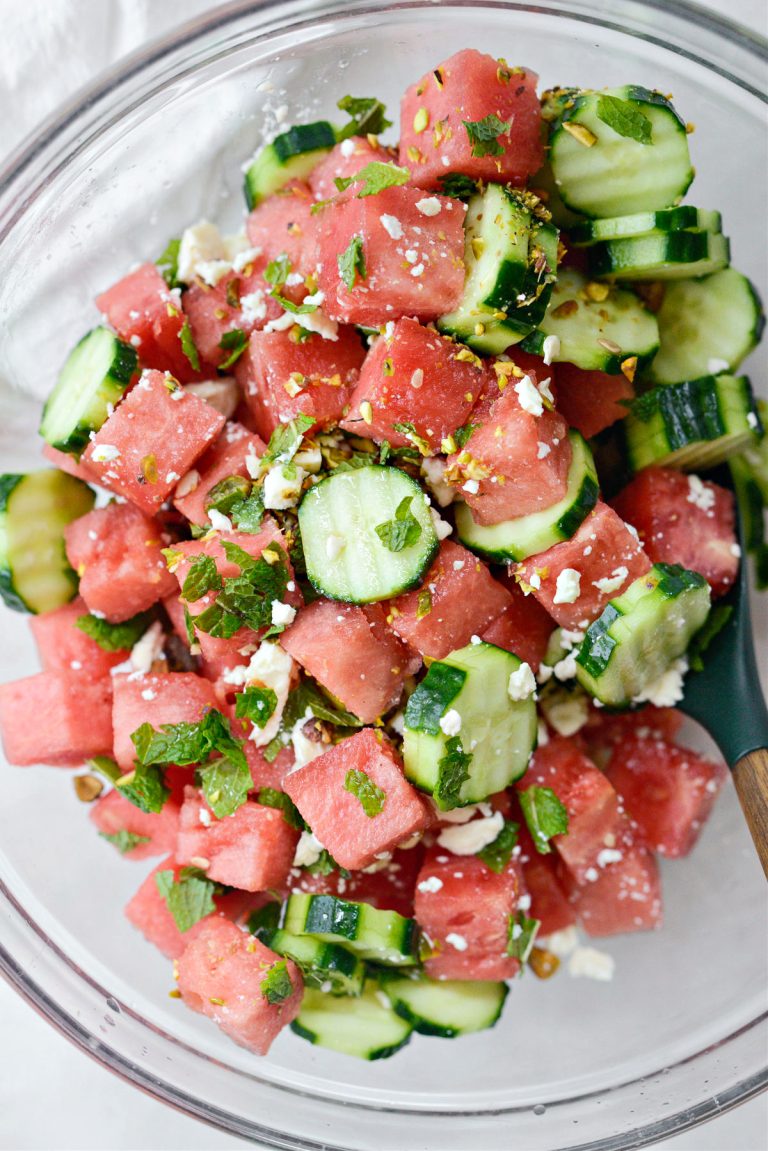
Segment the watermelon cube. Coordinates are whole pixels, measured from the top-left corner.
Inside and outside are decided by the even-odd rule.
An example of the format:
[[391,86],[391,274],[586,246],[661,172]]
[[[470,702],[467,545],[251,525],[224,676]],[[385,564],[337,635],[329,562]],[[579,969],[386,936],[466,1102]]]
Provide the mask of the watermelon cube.
[[316,333],[297,341],[291,331],[253,332],[247,352],[238,362],[236,374],[259,434],[267,441],[278,426],[302,414],[315,419],[314,427],[326,428],[338,423],[349,404],[365,355],[361,339],[353,327],[341,327],[335,340],[326,339]]
[[91,678],[98,678],[107,674],[110,669],[127,658],[128,651],[107,652],[76,625],[77,619],[88,614],[88,607],[80,597],[60,608],[30,617],[30,624],[44,671],[81,671]]
[[500,582],[510,592],[511,602],[482,633],[482,639],[515,654],[535,670],[543,663],[550,636],[556,624],[547,611],[533,598],[525,595],[507,568]]
[[174,499],[174,506],[192,523],[202,525],[209,523],[205,500],[212,488],[221,481],[231,476],[248,477],[247,459],[256,460],[264,453],[265,445],[259,436],[252,434],[241,423],[227,421],[221,434],[200,458],[193,469],[186,474],[179,483]]
[[671,468],[654,467],[641,471],[613,502],[616,512],[636,529],[651,562],[677,563],[699,572],[710,584],[714,596],[722,595],[733,585],[738,575],[740,550],[737,543],[735,527],[735,500],[732,492],[710,481],[702,481],[697,475],[686,475]]
[[183,351],[181,340],[185,321],[178,289],[170,290],[154,264],[146,262],[96,298],[96,305],[123,340],[135,346],[143,367],[170,373],[183,383],[202,378]]
[[[257,1054],[265,1055],[281,1030],[297,1016],[304,988],[300,971],[291,960],[284,960],[256,939],[224,919],[211,917],[178,960],[178,987],[185,1004],[213,1021],[236,1043]],[[270,1002],[266,978],[277,963],[290,981],[290,994],[279,1002]]]
[[570,426],[576,428],[586,438],[591,438],[627,415],[627,403],[635,397],[634,385],[621,373],[613,375],[597,371],[587,371],[569,363],[559,363],[557,367],[557,407]]
[[130,771],[134,765],[135,749],[130,737],[145,721],[157,730],[165,723],[198,722],[207,710],[218,707],[218,701],[210,682],[193,673],[171,672],[157,675],[117,675],[113,677],[114,691],[113,713],[114,741],[114,758],[123,771]]
[[70,563],[80,576],[80,593],[89,611],[102,613],[110,622],[123,621],[150,607],[174,589],[175,580],[168,570],[161,550],[170,543],[170,538],[157,521],[145,515],[133,504],[111,504],[92,511],[69,524],[64,531],[67,555]]
[[181,811],[176,856],[178,863],[202,867],[211,880],[246,891],[256,892],[283,887],[291,867],[299,833],[287,824],[280,811],[249,800],[224,819],[217,819],[210,810],[201,792],[188,785]]
[[381,441],[386,440],[396,447],[412,446],[413,440],[395,425],[407,426],[410,433],[427,442],[433,454],[441,451],[441,442],[467,422],[474,403],[489,384],[489,373],[472,360],[463,359],[467,349],[406,316],[395,321],[392,329],[376,341],[365,359],[358,384],[351,399],[351,411],[341,425],[349,431]]
[[381,145],[374,137],[356,136],[345,140],[335,146],[313,169],[308,178],[309,185],[316,200],[325,200],[335,197],[338,193],[337,179],[348,179],[356,175],[363,167],[372,162],[385,163],[397,162],[397,150]]
[[553,791],[568,811],[568,833],[553,837],[552,842],[569,870],[580,883],[593,879],[600,871],[613,865],[621,854],[629,835],[629,824],[616,791],[600,770],[582,753],[577,744],[566,738],[557,736],[535,751],[525,775],[516,786],[523,793],[532,787],[545,787]]
[[87,483],[94,483],[94,475],[81,460],[74,456],[56,449],[47,443],[42,446],[42,455],[57,468]]
[[660,739],[631,737],[617,745],[612,755],[606,776],[621,798],[628,815],[638,830],[640,840],[651,850],[669,858],[677,858],[689,854],[697,840],[727,774],[725,766],[702,758],[688,749],[669,744]]
[[[246,739],[244,749],[250,770],[254,788],[257,792],[263,788],[278,790],[284,790],[284,780],[294,765],[295,757],[291,745],[282,749],[273,761],[269,762],[265,757],[261,748],[257,747],[253,741]],[[232,719],[232,730],[242,739],[247,735],[246,728],[253,725],[241,720]]]
[[[471,48],[457,53],[409,87],[402,98],[400,129],[400,163],[411,168],[413,181],[423,188],[441,189],[445,177],[455,172],[488,182],[522,184],[542,166],[544,159],[541,112],[536,91],[537,75]],[[492,147],[478,147],[478,137],[471,135],[465,124],[484,120],[493,115],[504,124]]]
[[[390,603],[391,627],[406,642],[426,657],[440,659],[450,652],[466,645],[474,634],[480,635],[511,603],[511,594],[502,584],[494,579],[486,565],[458,544],[445,540],[441,544],[437,558],[424,577],[421,589],[397,597]],[[425,588],[430,594],[430,610],[425,614],[419,602]]]
[[[318,215],[318,282],[325,295],[324,310],[335,320],[377,327],[402,315],[431,320],[459,306],[464,280],[464,242],[463,219],[467,208],[461,201],[442,197],[427,197],[422,189],[409,185],[390,187],[374,195],[357,198],[358,186],[353,184],[349,190],[326,206]],[[351,270],[342,274],[338,259],[351,251],[356,256],[353,282]],[[436,201],[440,211],[433,215],[432,201]]]
[[575,925],[576,917],[567,895],[559,881],[557,861],[554,855],[539,854],[523,821],[518,817],[519,828],[518,841],[520,848],[519,862],[521,866],[523,883],[530,900],[530,905],[526,914],[541,921],[538,936],[542,938]]
[[138,844],[124,854],[127,859],[138,860],[159,855],[164,855],[175,850],[178,833],[180,805],[169,797],[164,804],[160,812],[144,812],[115,789],[100,797],[90,808],[89,815],[99,832],[105,835],[114,835],[122,831],[146,838],[148,842]]
[[208,363],[217,367],[230,358],[234,351],[233,347],[222,347],[221,342],[226,332],[239,331],[247,335],[279,317],[282,311],[280,304],[270,295],[272,287],[264,278],[264,272],[268,259],[260,254],[238,272],[233,271],[224,275],[214,287],[199,280],[192,284],[183,295],[183,307],[189,323],[193,339],[201,358]]
[[372,723],[399,701],[407,675],[413,674],[421,664],[420,657],[387,628],[384,609],[379,604],[356,606],[319,599],[300,611],[296,620],[281,637],[281,645],[303,668],[365,723]]
[[157,371],[146,373],[105,422],[83,453],[83,459],[100,485],[134,503],[143,511],[153,514],[166,499],[181,478],[217,437],[224,424],[224,417],[206,402],[176,386],[173,380]]
[[428,850],[416,882],[415,917],[434,952],[424,965],[426,974],[434,979],[468,980],[503,980],[512,978],[519,972],[519,961],[507,954],[510,918],[516,912],[519,892],[517,875],[513,865],[497,875],[476,856],[457,856],[437,846]]
[[432,819],[424,802],[404,777],[401,760],[391,745],[372,730],[367,728],[333,746],[319,757],[286,777],[284,787],[315,835],[342,867],[355,870],[370,866],[383,853],[388,852],[415,833],[424,831]]
[[416,881],[424,859],[424,848],[420,843],[408,849],[395,849],[391,859],[375,870],[351,872],[347,877],[335,870],[326,875],[313,874],[306,870],[295,870],[291,875],[291,891],[338,895],[350,901],[368,903],[380,909],[393,910],[406,917],[413,917]]
[[[570,539],[529,558],[516,566],[515,573],[525,590],[529,589],[546,610],[561,626],[574,629],[586,627],[601,614],[608,601],[620,595],[629,584],[649,572],[651,562],[642,545],[620,517],[605,503],[599,501]],[[579,574],[578,588],[572,603],[568,602],[574,593],[567,587],[564,593],[559,577],[567,568]],[[557,602],[564,597],[567,602]]]
[[43,764],[67,766],[77,765],[96,755],[111,755],[112,739],[112,685],[109,675],[95,679],[76,671],[47,671],[12,682],[0,685],[0,733],[8,763],[20,766]]
[[590,758],[601,767],[605,767],[614,749],[619,745],[632,738],[657,740],[673,743],[685,717],[675,708],[659,708],[650,704],[628,712],[613,714],[602,709],[591,709],[586,723],[579,732],[579,738]]
[[591,937],[602,937],[645,930],[658,929],[662,923],[662,906],[660,878],[657,864],[652,854],[641,846],[634,846],[624,851],[621,859],[598,873],[596,877],[581,884],[563,867],[559,876],[582,927]]
[[[287,256],[291,272],[306,277],[315,272],[316,250],[317,218],[311,214],[314,199],[308,185],[299,181],[292,181],[260,204],[248,216],[246,227],[249,242],[260,251],[262,260],[271,261],[282,255]],[[282,287],[279,294],[291,296]]]

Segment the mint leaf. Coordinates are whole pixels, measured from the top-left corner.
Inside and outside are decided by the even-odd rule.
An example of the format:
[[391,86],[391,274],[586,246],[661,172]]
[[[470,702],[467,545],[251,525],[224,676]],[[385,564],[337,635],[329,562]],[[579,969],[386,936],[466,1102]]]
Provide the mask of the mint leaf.
[[472,157],[496,156],[504,154],[504,149],[498,141],[498,137],[509,132],[511,127],[511,123],[500,120],[496,115],[491,113],[478,121],[462,121],[472,146]]
[[185,320],[179,334],[182,351],[195,372],[200,372],[200,360],[198,350],[196,346],[188,319]]
[[618,134],[623,137],[632,139],[644,145],[649,145],[653,144],[652,122],[635,103],[609,95],[600,95],[597,102],[596,113],[598,118]]
[[195,557],[190,565],[181,590],[183,598],[189,603],[197,601],[210,591],[218,591],[222,589],[223,583],[214,559],[208,555],[201,554]]
[[194,618],[196,630],[221,638],[230,638],[244,626],[257,631],[272,626],[272,601],[277,600],[283,601],[289,579],[288,559],[283,550],[276,544],[268,545],[257,559],[236,544],[226,541],[222,544],[226,557],[241,569],[240,575],[226,578],[215,602]]
[[245,477],[238,475],[231,475],[221,480],[210,489],[205,499],[205,509],[208,513],[212,508],[228,516],[232,510],[247,499],[251,492],[251,482]]
[[186,634],[188,645],[191,648],[197,642],[195,632],[194,622],[186,604],[183,604],[184,620]]
[[519,826],[514,822],[505,819],[503,827],[494,841],[477,853],[477,857],[491,870],[497,874],[502,873],[508,865],[512,856],[512,852],[517,842]]
[[130,852],[136,847],[144,843],[150,843],[150,837],[135,834],[125,829],[121,829],[115,833],[108,833],[100,832],[99,835],[116,847],[120,854],[125,854]]
[[349,878],[350,872],[339,865],[327,850],[324,847],[317,860],[313,863],[308,865],[304,868],[309,874],[316,875],[327,876],[336,870],[344,878]]
[[301,445],[304,434],[316,423],[312,416],[300,415],[294,419],[277,427],[271,436],[265,453],[260,457],[261,470],[266,470],[274,463],[287,463],[291,461]]
[[386,117],[386,106],[376,98],[359,98],[348,95],[341,98],[337,103],[337,107],[342,111],[347,112],[352,119],[345,127],[337,131],[337,138],[339,142],[354,136],[378,135],[393,125]]
[[232,505],[228,514],[233,524],[239,531],[252,534],[259,534],[265,512],[263,492],[261,488],[253,488],[251,494],[246,498]]
[[533,947],[540,925],[540,920],[528,917],[523,912],[519,912],[515,915],[510,916],[507,954],[519,960],[521,964],[526,962]]
[[261,805],[280,810],[286,823],[293,828],[300,831],[306,829],[306,824],[293,802],[287,794],[272,788],[263,788],[258,792],[257,801]]
[[219,342],[219,348],[230,353],[217,367],[220,372],[234,365],[249,345],[249,336],[245,331],[235,328],[224,333]]
[[146,631],[153,619],[153,612],[145,611],[123,622],[114,624],[90,614],[86,614],[77,618],[74,624],[107,652],[130,650]]
[[457,173],[450,173],[440,178],[441,194],[450,197],[466,201],[478,192],[478,182],[465,175]]
[[386,800],[386,792],[377,785],[364,771],[352,769],[345,774],[344,789],[358,799],[366,817],[373,818],[381,813],[384,808]]
[[687,656],[690,669],[697,672],[705,670],[703,656],[716,636],[721,632],[733,614],[733,605],[720,604],[712,608],[704,624],[693,637],[689,645]]
[[555,793],[547,787],[533,786],[518,793],[519,801],[536,849],[539,853],[548,854],[552,849],[549,841],[553,836],[568,833],[568,817],[567,810]]
[[183,869],[176,880],[172,869],[159,871],[155,877],[155,883],[171,914],[179,931],[184,933],[202,919],[217,910],[213,899],[215,883],[196,874],[190,874],[188,869]]
[[291,264],[287,254],[281,253],[276,259],[269,262],[264,273],[264,279],[274,287],[279,287],[285,283],[291,270]]
[[431,455],[431,448],[429,442],[417,433],[414,423],[408,422],[396,422],[392,424],[392,429],[410,440],[412,444],[416,447],[421,454],[427,456]]
[[250,720],[258,727],[263,729],[273,714],[277,706],[277,695],[272,689],[252,686],[246,688],[235,696],[235,711],[236,717]]
[[364,726],[356,716],[331,702],[314,681],[304,677],[297,688],[291,690],[282,715],[278,735],[266,746],[263,753],[268,762],[274,762],[281,750],[286,746],[293,727],[302,719],[314,718],[341,727],[357,727]]
[[180,766],[206,763],[212,753],[216,752],[231,759],[236,765],[247,767],[247,762],[240,742],[232,735],[229,722],[217,709],[209,709],[199,722],[183,722],[162,725],[158,732],[148,723],[143,724],[130,735],[137,754],[137,761],[140,767],[173,764]]
[[384,545],[392,552],[399,552],[415,544],[423,533],[419,522],[409,510],[414,497],[405,497],[397,507],[394,518],[374,526],[376,533]]
[[245,803],[252,785],[252,779],[249,767],[244,757],[234,762],[225,756],[214,760],[200,770],[201,786],[207,802],[218,819],[222,819],[232,814]]
[[474,431],[480,425],[469,423],[457,429],[453,434],[452,437],[457,446],[458,451],[463,449],[466,445]]
[[260,990],[262,995],[270,1005],[277,1005],[282,1003],[291,996],[294,990],[293,984],[287,968],[286,959],[280,959],[269,970],[265,977],[260,982]]
[[347,289],[351,291],[354,287],[357,274],[364,280],[367,276],[366,264],[363,247],[363,238],[359,235],[354,235],[350,241],[346,250],[337,256],[337,262],[340,276]]
[[138,764],[132,772],[122,775],[115,781],[115,785],[123,796],[141,810],[148,813],[159,813],[171,792],[165,784],[163,772],[159,766]]
[[394,164],[377,161],[372,161],[357,172],[354,176],[346,178],[336,178],[335,183],[340,192],[354,184],[362,184],[361,189],[356,193],[356,198],[363,198],[377,194],[390,187],[404,185],[410,180],[411,174],[409,169]]
[[471,753],[465,753],[459,736],[453,736],[446,741],[446,752],[438,762],[438,780],[433,793],[435,801],[441,810],[448,810],[458,806],[460,799],[460,790],[469,777],[469,767],[473,758]]
[[159,256],[155,263],[167,285],[171,289],[179,286],[178,273],[178,263],[181,239],[173,238],[168,243],[163,253]]
[[270,901],[250,914],[247,923],[248,931],[268,944],[271,933],[278,928],[281,912],[281,903],[274,901]]
[[270,294],[283,308],[286,311],[292,314],[302,315],[314,313],[318,308],[318,304],[309,304],[303,303],[298,305],[280,294],[274,289]]

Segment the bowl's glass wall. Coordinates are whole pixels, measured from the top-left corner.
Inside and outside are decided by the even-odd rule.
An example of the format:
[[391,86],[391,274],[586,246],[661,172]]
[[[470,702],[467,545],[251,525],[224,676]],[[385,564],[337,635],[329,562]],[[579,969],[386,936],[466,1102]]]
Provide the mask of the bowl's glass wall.
[[[495,1031],[453,1043],[418,1038],[394,1060],[369,1066],[341,1058],[283,1034],[266,1061],[243,1052],[169,996],[171,967],[122,920],[121,909],[150,867],[125,862],[95,835],[64,771],[2,768],[0,861],[5,888],[26,915],[5,909],[4,940],[39,1002],[50,996],[63,1025],[121,1071],[234,1130],[282,1132],[285,1146],[400,1147],[566,1147],[626,1137],[629,1145],[710,1114],[755,1088],[764,1064],[765,1035],[753,1026],[765,1007],[765,903],[761,875],[730,786],[692,859],[663,868],[667,924],[661,933],[605,943],[616,960],[616,978],[609,984],[559,977],[544,985],[529,977],[514,987],[504,1018]],[[415,5],[370,13],[351,3],[307,26],[262,31],[307,5],[268,7],[210,29],[140,70],[45,145],[0,201],[0,436],[3,471],[35,465],[38,408],[71,344],[98,319],[92,297],[133,262],[156,256],[180,227],[205,215],[235,229],[242,218],[241,165],[285,112],[286,122],[333,115],[335,99],[346,93],[380,95],[393,110],[405,84],[459,48],[471,45],[537,69],[543,85],[638,83],[672,92],[683,115],[695,122],[693,203],[722,209],[735,263],[765,291],[765,142],[761,102],[725,77],[664,46],[674,35],[667,16],[631,4],[611,6],[614,19],[643,20],[645,39],[553,10],[495,5]],[[32,641],[22,618],[5,611],[0,617],[4,679],[36,671]],[[765,360],[755,356],[752,375],[764,391]],[[757,618],[765,660],[766,618]],[[123,1007],[106,1007],[105,993]]]

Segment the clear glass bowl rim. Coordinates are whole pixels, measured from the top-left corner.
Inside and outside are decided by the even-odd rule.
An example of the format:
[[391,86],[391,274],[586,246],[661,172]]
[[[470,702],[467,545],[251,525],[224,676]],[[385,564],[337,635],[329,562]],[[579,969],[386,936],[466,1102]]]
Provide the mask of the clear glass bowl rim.
[[[0,245],[43,185],[52,182],[74,152],[86,147],[181,69],[177,53],[214,33],[221,33],[248,15],[259,17],[265,30],[296,30],[334,16],[424,8],[497,8],[502,11],[533,10],[552,17],[574,18],[658,43],[706,67],[768,104],[765,67],[768,57],[768,39],[727,18],[685,0],[441,0],[408,0],[394,5],[367,0],[235,0],[182,25],[170,34],[152,41],[127,56],[73,96],[69,102],[41,123],[35,133],[19,145],[0,170]],[[207,1104],[143,1069],[86,1027],[25,970],[20,953],[0,939],[0,972],[23,998],[55,1028],[80,1049],[127,1082],[176,1109],[220,1129],[287,1151],[332,1151],[331,1144],[288,1135]],[[710,1120],[768,1089],[768,1066],[717,1095],[616,1136],[578,1144],[579,1151],[622,1151],[646,1146]],[[120,1011],[105,989],[79,969],[22,907],[4,882],[0,879],[0,914],[20,945],[33,941],[44,953],[45,971],[86,986]],[[665,22],[678,26],[681,39],[672,44],[668,36],[652,35],[636,16],[647,8],[658,12],[657,30],[666,33]],[[738,1041],[768,1018],[768,1012],[717,1044],[718,1049]],[[128,102],[119,103],[128,85],[144,83]],[[725,41],[732,55],[727,67],[722,53],[714,50]],[[684,1060],[689,1063],[712,1054],[711,1048]],[[695,45],[682,36],[685,27],[695,32]],[[621,17],[635,20],[635,27],[621,23]],[[577,1100],[563,1100],[556,1108]],[[136,1015],[137,1023],[150,1026]],[[164,75],[163,63],[171,63]],[[218,48],[226,51],[226,40]]]

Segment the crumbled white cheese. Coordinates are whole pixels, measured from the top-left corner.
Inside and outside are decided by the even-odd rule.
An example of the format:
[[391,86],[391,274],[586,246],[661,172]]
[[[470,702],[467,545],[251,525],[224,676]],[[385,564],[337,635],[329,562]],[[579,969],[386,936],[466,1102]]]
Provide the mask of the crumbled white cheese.
[[458,855],[466,856],[473,855],[494,842],[504,826],[504,818],[500,812],[494,812],[489,816],[468,822],[464,824],[443,829],[438,836],[438,844]]
[[600,868],[604,868],[613,863],[621,861],[623,857],[623,853],[619,850],[608,848],[601,850],[597,857],[597,863]]
[[178,257],[178,279],[184,283],[190,284],[198,273],[198,267],[214,261],[224,261],[227,257],[225,242],[218,228],[206,220],[202,220],[195,225],[184,230],[180,241]]
[[535,695],[536,687],[536,680],[530,665],[523,661],[517,669],[510,674],[508,684],[508,694],[511,700],[515,702],[528,699],[531,695]]
[[[554,404],[554,396],[551,390],[551,378],[548,377],[538,383],[538,390],[542,397],[543,397],[551,403]],[[555,442],[560,442],[556,440]]]
[[689,492],[686,500],[698,508],[706,512],[710,511],[715,506],[716,495],[715,490],[710,486],[705,485],[703,481],[697,475],[692,474],[688,475]]
[[576,662],[575,653],[571,651],[561,659],[555,663],[553,670],[553,674],[561,683],[576,677]]
[[410,273],[412,277],[419,277],[423,274],[425,269],[425,265],[421,262],[411,268]]
[[142,699],[148,702],[154,700],[158,694],[150,688],[142,690],[141,695]]
[[421,460],[421,471],[426,483],[440,507],[447,507],[452,503],[455,497],[455,490],[443,480],[446,468],[446,462],[438,457],[426,457]]
[[[264,333],[269,333],[277,331],[286,331],[293,327],[296,323],[296,316],[288,311],[284,311],[281,315],[267,324],[263,329]],[[302,315],[302,326],[304,326],[303,321],[309,317]]]
[[572,953],[579,944],[579,936],[576,928],[572,926],[550,934],[546,940],[546,949],[560,958],[566,957]]
[[342,536],[331,532],[327,537],[325,547],[327,557],[330,561],[334,561],[346,547],[346,539]]
[[547,335],[544,340],[542,347],[543,361],[546,366],[550,366],[555,358],[560,352],[560,338],[556,335]]
[[453,530],[452,525],[441,518],[435,508],[430,507],[430,514],[438,540],[443,540],[449,536]]
[[270,641],[263,641],[246,666],[237,667],[225,673],[223,677],[225,682],[238,686],[253,684],[269,688],[277,695],[277,703],[274,711],[264,728],[254,727],[250,739],[258,746],[264,746],[274,738],[278,731],[283,711],[289,693],[293,660],[278,644]]
[[231,272],[231,265],[229,261],[225,259],[216,259],[218,260],[203,261],[196,264],[195,275],[210,287],[215,287],[224,276]]
[[436,893],[442,889],[443,885],[443,881],[438,876],[431,876],[417,884],[418,891],[422,893]]
[[317,862],[324,848],[315,835],[309,829],[302,832],[296,847],[293,862],[293,867],[307,867]]
[[637,703],[648,702],[657,707],[671,707],[676,705],[683,697],[685,675],[688,669],[688,661],[684,658],[679,658],[656,679],[651,683],[646,685],[632,700]]
[[220,531],[232,531],[233,526],[231,520],[225,515],[214,508],[211,508],[208,513],[208,517],[213,529]]
[[590,947],[578,947],[571,953],[568,963],[569,974],[574,977],[585,977],[600,981],[610,981],[613,977],[616,963],[611,955]]
[[587,722],[589,715],[589,709],[586,696],[578,692],[561,692],[563,693],[549,699],[543,705],[549,725],[561,736],[570,736],[579,731]]
[[542,397],[539,391],[533,383],[529,376],[525,375],[515,383],[514,388],[517,395],[521,407],[530,414],[536,417],[541,416],[544,410]]
[[558,575],[556,583],[556,590],[553,602],[555,604],[570,604],[576,602],[580,595],[580,582],[581,576],[580,572],[572,568],[565,568]]
[[537,459],[540,460],[546,458],[551,451],[551,446],[545,442],[539,441],[537,444]]
[[296,505],[301,493],[303,481],[307,473],[302,468],[295,465],[292,469],[295,474],[285,476],[284,465],[278,464],[269,469],[265,477],[263,487],[264,505],[265,509],[285,510]]
[[108,463],[120,458],[121,452],[116,446],[107,444],[101,444],[94,449],[91,456],[92,461],[96,463]]
[[485,817],[490,816],[493,812],[491,805],[484,801],[479,803],[453,809],[446,811],[442,811],[433,804],[435,814],[439,821],[455,824],[465,824],[479,814]]
[[244,322],[249,325],[253,325],[265,318],[267,313],[267,307],[265,293],[261,290],[257,290],[240,297],[240,308]]
[[304,732],[304,728],[309,719],[313,719],[313,712],[308,706],[303,717],[297,720],[291,729],[290,740],[294,754],[294,763],[291,769],[291,773],[301,768],[323,754],[327,746],[317,740],[310,740]]
[[456,709],[452,708],[442,716],[439,721],[439,726],[441,730],[446,736],[451,737],[458,735],[462,727],[462,717]]
[[606,595],[610,595],[617,591],[622,585],[626,579],[629,573],[626,566],[619,566],[613,570],[611,576],[602,578],[593,582],[593,586],[597,588],[602,593]]
[[388,726],[396,733],[402,736],[404,735],[405,725],[405,720],[404,711],[401,709],[391,716],[388,722]]
[[224,241],[227,255],[231,260],[233,272],[239,273],[243,271],[262,255],[262,249],[258,247],[248,246],[247,238],[241,234],[236,236],[225,236]]
[[355,140],[352,138],[348,138],[341,142],[340,149],[341,155],[345,158],[349,158],[355,154],[356,146]]
[[468,946],[467,940],[462,935],[451,932],[446,937],[446,942],[456,950],[462,952],[467,950]]
[[380,221],[383,227],[390,237],[396,241],[401,239],[403,235],[403,230],[402,225],[398,218],[390,214],[381,214]]
[[155,621],[147,630],[136,643],[131,650],[129,661],[134,674],[141,675],[149,673],[154,662],[162,655],[165,639],[161,622]]
[[469,479],[462,486],[462,490],[471,495],[476,495],[479,491],[479,481],[475,479]]
[[271,606],[271,619],[272,623],[275,627],[286,626],[290,625],[294,620],[297,613],[297,609],[288,603],[284,603],[278,600],[273,600]]
[[428,217],[433,217],[439,214],[442,206],[440,201],[437,197],[433,196],[424,198],[416,202],[416,208],[422,214]]
[[728,362],[723,359],[714,357],[709,357],[707,365],[707,370],[708,374],[715,375],[729,370],[730,366]]
[[201,825],[207,828],[211,826],[211,813],[207,808],[199,807],[198,818]]

